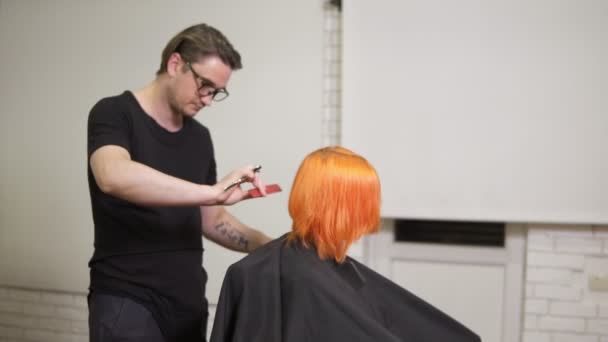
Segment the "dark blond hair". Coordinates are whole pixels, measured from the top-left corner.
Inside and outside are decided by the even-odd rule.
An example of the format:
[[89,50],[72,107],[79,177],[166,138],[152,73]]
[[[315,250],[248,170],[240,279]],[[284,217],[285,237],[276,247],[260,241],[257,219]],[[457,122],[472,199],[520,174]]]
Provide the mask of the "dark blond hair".
[[289,200],[289,213],[293,221],[292,231],[288,236],[289,241],[298,239],[305,245],[313,245],[321,259],[333,258],[338,262],[343,262],[349,246],[363,235],[377,231],[380,221],[380,182],[375,169],[366,159],[343,147],[326,147],[313,152],[304,159],[295,177]]
[[174,52],[178,52],[185,61],[193,63],[201,59],[211,56],[217,56],[228,66],[233,70],[237,70],[242,68],[241,57],[224,35],[218,30],[206,24],[205,23],[194,25],[189,27],[180,32],[171,39],[162,52],[160,68],[155,74],[159,75],[167,71],[167,64],[170,57]]

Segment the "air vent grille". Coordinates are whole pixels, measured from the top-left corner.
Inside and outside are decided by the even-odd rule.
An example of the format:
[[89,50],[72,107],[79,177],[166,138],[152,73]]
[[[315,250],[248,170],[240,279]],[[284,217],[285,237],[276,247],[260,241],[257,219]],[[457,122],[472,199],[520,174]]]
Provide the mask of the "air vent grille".
[[395,241],[400,242],[417,242],[432,243],[454,245],[467,245],[497,247],[504,247],[505,239],[505,223],[473,222],[451,221],[413,220],[396,220],[395,225]]

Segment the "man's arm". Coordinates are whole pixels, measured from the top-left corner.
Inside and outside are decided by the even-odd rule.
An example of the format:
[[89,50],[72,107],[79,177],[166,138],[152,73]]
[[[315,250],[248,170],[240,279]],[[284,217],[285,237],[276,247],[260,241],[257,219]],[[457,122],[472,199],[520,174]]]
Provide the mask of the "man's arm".
[[255,175],[251,166],[245,167],[230,174],[213,186],[196,184],[165,174],[145,165],[132,160],[128,151],[120,146],[112,145],[106,145],[93,152],[89,161],[96,183],[103,192],[141,205],[168,206],[192,206],[223,204],[230,205],[248,197],[247,192],[236,186],[228,191],[222,190],[231,182],[242,177],[249,178],[258,189],[262,186],[261,181]]
[[273,240],[261,232],[245,225],[233,216],[222,206],[201,206],[202,228],[202,233],[205,237],[214,242],[231,250],[249,253],[266,243]]

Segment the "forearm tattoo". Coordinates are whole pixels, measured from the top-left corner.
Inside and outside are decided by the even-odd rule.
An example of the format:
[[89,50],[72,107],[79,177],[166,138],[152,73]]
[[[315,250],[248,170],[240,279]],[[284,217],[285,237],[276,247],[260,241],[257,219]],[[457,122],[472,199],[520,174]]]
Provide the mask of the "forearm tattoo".
[[249,242],[247,238],[227,222],[221,222],[215,226],[215,229],[222,235],[228,238],[236,247],[245,251],[248,251]]

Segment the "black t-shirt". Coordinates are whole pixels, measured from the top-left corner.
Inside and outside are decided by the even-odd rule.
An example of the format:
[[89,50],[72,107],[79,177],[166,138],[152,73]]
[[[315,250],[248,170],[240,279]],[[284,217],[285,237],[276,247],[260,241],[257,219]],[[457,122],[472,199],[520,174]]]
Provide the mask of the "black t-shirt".
[[[103,193],[98,186],[88,165],[88,178],[95,230],[95,251],[89,263],[91,270],[91,292],[126,296],[144,305],[151,311],[168,341],[200,341],[206,327],[207,313],[207,303],[204,294],[207,277],[202,265],[201,213],[199,207],[155,207],[138,205]],[[216,184],[216,167],[209,130],[192,118],[184,117],[183,127],[177,132],[169,132],[155,122],[141,107],[131,92],[127,91],[120,95],[102,99],[91,110],[88,122],[88,157],[101,146],[116,145],[124,148],[130,153],[131,159],[167,174],[199,184]]]

